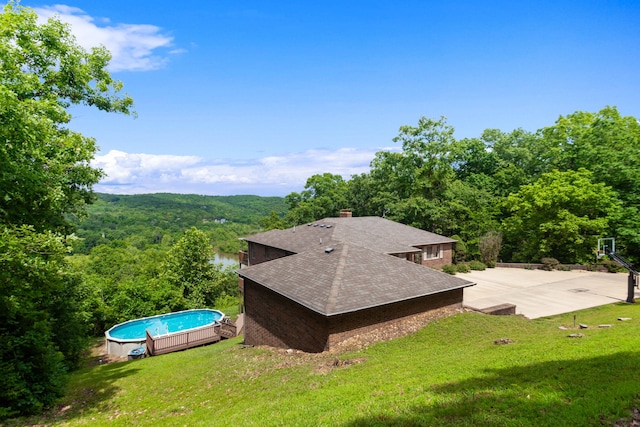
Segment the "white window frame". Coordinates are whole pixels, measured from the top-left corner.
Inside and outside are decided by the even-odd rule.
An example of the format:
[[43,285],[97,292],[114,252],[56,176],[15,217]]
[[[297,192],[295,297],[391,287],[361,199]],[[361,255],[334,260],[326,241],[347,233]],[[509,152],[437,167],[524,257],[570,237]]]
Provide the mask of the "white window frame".
[[443,257],[442,250],[442,245],[438,244],[437,245],[433,245],[425,246],[423,249],[423,260],[427,260],[440,259]]

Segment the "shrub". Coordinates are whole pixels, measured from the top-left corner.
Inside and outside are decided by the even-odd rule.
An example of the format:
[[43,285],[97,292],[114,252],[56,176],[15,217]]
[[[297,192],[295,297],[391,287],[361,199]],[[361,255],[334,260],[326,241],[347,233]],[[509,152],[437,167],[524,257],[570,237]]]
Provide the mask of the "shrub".
[[571,271],[571,267],[568,265],[564,265],[560,264],[557,266],[557,270],[560,271]]
[[461,263],[456,265],[456,271],[460,273],[467,273],[471,271],[469,264],[465,263]]
[[474,260],[469,263],[469,266],[471,270],[482,271],[486,269],[487,267],[483,262],[475,260]]
[[454,246],[454,261],[458,263],[464,262],[466,260],[467,252],[467,247],[464,241],[457,235],[454,235],[450,237],[457,241]]
[[442,267],[442,271],[451,275],[455,275],[457,271],[457,267],[455,265],[447,264],[443,266]]
[[542,269],[548,271],[550,271],[558,267],[559,263],[558,259],[552,258],[543,258],[542,257],[541,262],[543,264]]
[[613,273],[624,272],[627,270],[622,267],[623,266],[618,265],[615,261],[609,260],[603,260],[598,263],[603,266],[607,269],[608,272]]
[[480,237],[479,242],[479,248],[483,262],[490,268],[494,268],[498,259],[498,256],[502,247],[502,237],[501,233],[495,231],[491,231]]

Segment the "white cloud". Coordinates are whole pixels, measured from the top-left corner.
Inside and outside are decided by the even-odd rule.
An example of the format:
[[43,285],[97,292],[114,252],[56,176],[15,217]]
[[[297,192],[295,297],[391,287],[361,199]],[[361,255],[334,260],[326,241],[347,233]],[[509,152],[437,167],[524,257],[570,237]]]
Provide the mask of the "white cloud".
[[369,164],[378,150],[367,149],[344,148],[336,150],[313,150],[281,156],[273,156],[242,162],[229,162],[208,160],[194,156],[153,155],[128,153],[115,150],[95,157],[92,166],[102,168],[107,175],[94,189],[99,192],[122,194],[132,194],[166,192],[216,195],[249,194],[268,196],[274,195],[283,196],[293,191],[302,191],[307,179],[313,175],[327,172],[340,175],[346,179],[369,170]]
[[[101,45],[105,46],[112,54],[112,60],[109,66],[110,71],[142,71],[160,68],[166,63],[167,58],[153,53],[160,48],[172,48],[173,37],[162,34],[160,27],[144,24],[123,24],[109,25],[108,19],[100,20],[104,25],[99,25],[95,19],[79,8],[63,5],[54,5],[35,8],[40,20],[45,20],[56,15],[60,21],[70,24],[72,32],[81,46],[87,49]],[[173,49],[170,53],[182,53],[183,49]]]

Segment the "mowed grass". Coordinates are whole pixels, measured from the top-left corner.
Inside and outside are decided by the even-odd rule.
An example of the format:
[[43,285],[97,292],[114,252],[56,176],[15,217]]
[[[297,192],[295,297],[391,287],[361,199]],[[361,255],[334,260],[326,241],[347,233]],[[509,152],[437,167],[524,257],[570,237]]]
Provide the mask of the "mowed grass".
[[[315,355],[264,348],[241,348],[241,338],[190,350],[141,360],[98,366],[74,372],[67,394],[56,409],[42,416],[9,421],[9,425],[52,425],[301,426],[441,426],[571,426],[610,425],[614,420],[630,417],[630,409],[640,404],[640,306],[620,303],[543,319],[528,320],[518,316],[491,316],[468,312],[435,322],[414,334],[349,353]],[[558,326],[573,327],[575,313],[578,323],[589,324],[589,329],[563,330]],[[498,345],[493,342],[506,337],[513,343]],[[583,333],[583,338],[567,338],[571,333]],[[601,324],[611,324],[610,328],[597,328]],[[620,317],[633,319],[619,322]]]

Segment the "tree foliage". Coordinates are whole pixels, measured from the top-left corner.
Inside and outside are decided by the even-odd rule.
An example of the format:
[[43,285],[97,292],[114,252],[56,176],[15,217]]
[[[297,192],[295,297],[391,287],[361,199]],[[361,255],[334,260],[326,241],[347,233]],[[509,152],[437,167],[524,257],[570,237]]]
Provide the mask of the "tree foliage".
[[327,217],[337,217],[341,209],[348,208],[346,199],[347,183],[341,176],[329,173],[325,173],[321,175],[314,175],[307,179],[304,189],[301,193],[291,193],[285,197],[285,202],[289,205],[289,210],[286,216],[285,221],[293,226],[310,222]]
[[272,211],[283,217],[286,207],[283,197],[235,196],[215,196],[168,194],[113,195],[97,193],[97,200],[91,205],[87,206],[88,217],[73,222],[79,239],[73,246],[77,253],[89,254],[93,247],[118,241],[134,246],[142,250],[155,247],[169,248],[183,236],[184,232],[192,227],[196,227],[209,235],[216,251],[226,253],[236,253],[243,247],[239,237],[254,233],[258,230],[260,220]]
[[194,227],[187,231],[184,235],[171,249],[167,254],[164,262],[161,267],[160,278],[182,294],[189,308],[213,307],[217,299],[224,295],[237,295],[237,279],[231,271],[223,269],[220,264],[215,264],[211,262],[213,255],[213,248],[206,234]]
[[510,234],[510,240],[518,243],[513,255],[514,259],[522,261],[538,260],[544,257],[553,257],[563,263],[588,262],[593,260],[593,250],[596,246],[598,237],[608,234],[611,225],[619,216],[619,201],[611,188],[601,183],[593,183],[593,173],[582,168],[577,171],[553,172],[545,173],[533,184],[522,186],[519,192],[509,196],[506,201],[506,207],[511,214],[504,222],[505,232]]
[[487,266],[492,268],[496,266],[497,260],[502,247],[502,234],[494,230],[491,230],[479,238],[479,250],[482,262]]
[[66,109],[73,104],[85,104],[109,112],[131,113],[132,99],[118,94],[123,84],[112,79],[106,69],[110,56],[103,47],[88,52],[77,45],[67,26],[54,18],[40,25],[34,12],[11,1],[0,15],[0,142],[0,234],[0,280],[1,366],[3,381],[0,417],[21,413],[32,413],[50,405],[63,391],[65,371],[77,362],[85,330],[79,323],[81,280],[71,273],[64,259],[66,248],[63,235],[52,233],[66,233],[69,228],[65,215],[82,213],[84,204],[92,200],[91,186],[97,183],[102,173],[89,165],[96,150],[95,141],[67,128],[72,117]]
[[101,171],[92,168],[89,163],[96,151],[95,141],[67,128],[72,116],[66,109],[72,104],[85,104],[110,112],[130,113],[132,98],[117,95],[123,85],[112,78],[105,69],[111,57],[105,48],[96,48],[89,52],[78,46],[66,25],[54,19],[40,26],[36,22],[37,16],[32,11],[10,2],[0,16],[0,149],[0,188],[4,188],[0,201],[0,223],[17,225],[30,224],[38,231],[51,229],[65,230],[64,214],[81,212],[84,204],[92,199],[91,186],[101,178]]
[[[438,119],[420,118],[416,126],[402,126],[393,141],[401,145],[400,150],[379,151],[372,160],[369,172],[354,176],[344,182],[341,178],[331,186],[331,198],[350,208],[356,216],[385,216],[393,220],[444,235],[457,235],[466,243],[468,259],[482,259],[481,240],[493,231],[501,233],[504,240],[500,257],[508,261],[536,262],[543,256],[552,256],[562,260],[585,261],[594,237],[617,237],[617,247],[633,260],[640,260],[640,176],[637,172],[640,161],[640,123],[636,118],[622,116],[615,107],[606,107],[596,113],[578,112],[560,117],[553,125],[534,132],[517,129],[510,132],[487,128],[478,138],[455,139],[454,130],[443,117]],[[326,190],[289,194],[286,199],[290,206],[286,219],[289,225],[337,215],[336,209],[327,209]],[[556,211],[564,201],[537,206],[534,213],[524,201],[531,187],[542,191],[537,198],[552,191],[558,191],[578,204],[594,202],[580,199],[592,191],[603,191],[602,205],[586,216],[579,210]],[[332,174],[311,177],[306,188],[327,188]],[[569,181],[578,175],[582,177],[567,187]],[[531,229],[531,222],[536,215],[540,219]],[[579,192],[571,196],[568,187]],[[549,241],[559,241],[562,245],[552,245]],[[524,236],[529,246],[522,247]]]
[[86,329],[79,314],[78,277],[71,273],[66,265],[65,257],[67,250],[60,238],[50,232],[37,233],[29,225],[16,228],[5,227],[0,230],[0,323],[0,371],[2,375],[2,386],[0,390],[0,418],[22,413],[35,413],[51,405],[59,396],[65,384],[65,372],[77,365],[83,345]]

